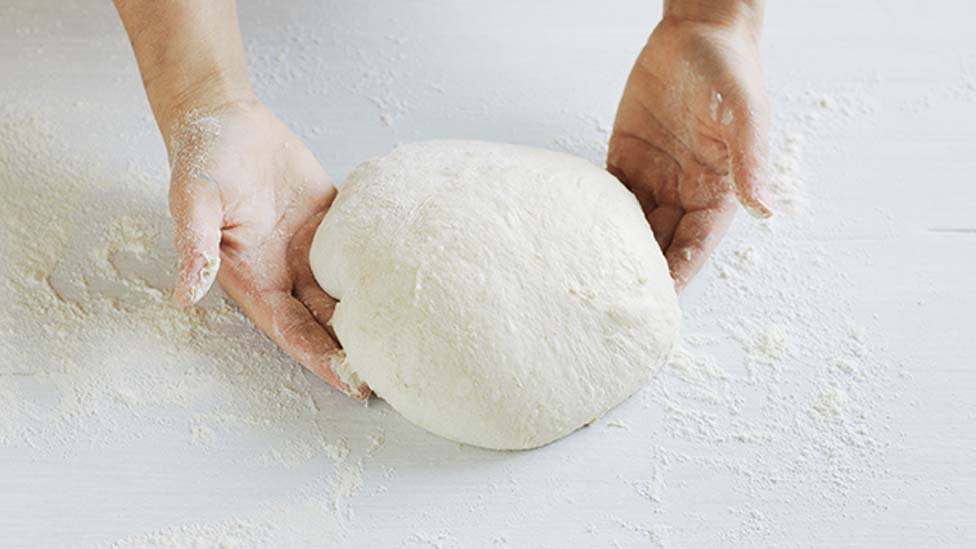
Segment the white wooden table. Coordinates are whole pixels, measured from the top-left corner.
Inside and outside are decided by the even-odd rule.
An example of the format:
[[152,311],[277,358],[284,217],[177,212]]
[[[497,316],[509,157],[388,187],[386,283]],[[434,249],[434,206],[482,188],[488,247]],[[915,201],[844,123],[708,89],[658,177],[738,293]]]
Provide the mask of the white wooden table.
[[[379,401],[363,409],[303,374],[213,295],[202,307],[210,316],[185,316],[167,307],[152,288],[166,288],[173,270],[165,214],[165,154],[151,121],[127,41],[109,3],[12,0],[0,7],[0,273],[0,547],[172,546],[511,547],[976,547],[976,179],[976,7],[970,2],[770,2],[762,51],[774,113],[776,183],[790,205],[768,225],[739,218],[719,253],[682,299],[686,317],[684,350],[652,385],[596,424],[552,446],[526,453],[496,453],[456,446],[412,427]],[[242,2],[242,23],[257,91],[308,143],[338,180],[356,163],[402,142],[443,136],[508,141],[566,150],[600,162],[617,101],[631,63],[660,13],[652,2],[622,1],[606,5],[583,1],[334,0],[326,2]]]

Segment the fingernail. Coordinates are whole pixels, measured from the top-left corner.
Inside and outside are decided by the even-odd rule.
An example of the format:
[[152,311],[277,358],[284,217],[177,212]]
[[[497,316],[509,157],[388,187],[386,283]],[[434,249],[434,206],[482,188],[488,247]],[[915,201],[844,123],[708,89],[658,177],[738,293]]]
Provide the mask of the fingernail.
[[757,219],[768,219],[773,215],[773,211],[761,201],[755,199],[753,204],[743,204],[744,209],[748,212],[749,215]]

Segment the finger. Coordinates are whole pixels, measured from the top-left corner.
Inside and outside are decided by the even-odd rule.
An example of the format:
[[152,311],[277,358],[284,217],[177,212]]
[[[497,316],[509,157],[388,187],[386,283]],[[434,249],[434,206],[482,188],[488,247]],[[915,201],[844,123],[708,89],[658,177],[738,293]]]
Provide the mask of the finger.
[[714,250],[727,230],[735,212],[735,202],[727,201],[716,207],[686,212],[678,223],[672,240],[665,254],[677,290],[681,291],[702,267],[707,259]]
[[729,121],[724,125],[728,128],[725,139],[729,154],[734,190],[739,201],[749,214],[757,218],[768,218],[773,214],[767,194],[768,176],[768,137],[767,124],[759,120],[745,105],[732,110],[733,115],[724,117],[722,122]]
[[170,192],[170,207],[175,227],[175,245],[179,261],[178,278],[173,298],[180,304],[186,306],[196,303],[206,294],[216,278],[220,263],[220,252],[221,230],[223,215],[219,191],[216,184],[204,173],[200,172],[173,179]]
[[344,351],[306,306],[288,291],[279,289],[269,290],[247,290],[259,286],[244,273],[232,268],[221,272],[221,283],[225,290],[259,329],[271,338],[275,344],[295,360],[341,392],[355,399],[364,400],[369,396],[371,390],[349,369]]
[[[293,294],[299,301],[303,303],[316,319],[329,333],[338,342],[330,323],[336,304],[336,300],[323,291],[316,280],[312,271],[309,259],[309,254],[313,238],[325,214],[324,210],[309,219],[306,223],[297,230],[292,240],[288,254],[289,260],[289,269],[293,277]],[[335,195],[334,189],[323,208],[327,209]]]
[[650,216],[657,207],[657,203],[653,197],[653,193],[648,190],[637,187],[641,191],[638,195],[633,185],[618,164],[611,162],[608,158],[607,170],[613,175],[636,197],[641,208],[645,215],[645,219],[649,220]]
[[666,251],[670,245],[679,222],[682,218],[685,212],[681,207],[673,205],[661,205],[653,210],[647,217],[648,222],[657,241],[662,251]]
[[678,203],[676,181],[681,172],[678,163],[664,151],[647,140],[627,133],[616,132],[610,140],[607,163],[608,170],[635,194],[647,217],[660,203]]
[[339,341],[331,325],[331,321],[337,301],[322,290],[312,274],[310,269],[306,268],[304,272],[296,273],[293,294],[310,312],[318,323],[328,332],[333,339]]
[[328,383],[348,396],[358,400],[365,400],[370,395],[370,389],[348,367],[344,353],[337,343],[330,336],[305,305],[295,298],[282,292],[277,292],[268,296],[268,304],[271,310],[271,325],[269,333],[276,344],[296,360]]
[[[322,290],[314,277],[309,260],[309,251],[316,231],[336,194],[335,188],[328,184],[329,190],[323,197],[321,211],[313,216],[295,232],[289,247],[289,270],[292,274],[293,280],[292,294],[330,338],[338,350],[331,352],[324,371],[317,365],[308,366],[326,380],[353,398],[364,399],[370,395],[370,389],[349,369],[344,352],[339,348],[338,339],[330,323],[337,301]],[[338,379],[339,385],[334,384],[333,377]]]

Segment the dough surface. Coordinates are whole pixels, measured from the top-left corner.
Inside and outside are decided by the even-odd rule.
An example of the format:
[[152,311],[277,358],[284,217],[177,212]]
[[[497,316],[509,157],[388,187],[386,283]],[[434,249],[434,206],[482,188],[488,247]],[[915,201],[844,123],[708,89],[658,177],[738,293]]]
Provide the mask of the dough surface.
[[584,160],[565,154],[513,145],[468,141],[431,141],[398,147],[387,155],[362,163],[348,176],[316,234],[310,256],[313,273],[325,291],[339,300],[331,323],[349,361],[344,365],[411,422],[448,439],[492,449],[525,449],[548,444],[599,417],[643,386],[667,359],[677,335],[680,313],[667,266],[635,197],[610,174]]

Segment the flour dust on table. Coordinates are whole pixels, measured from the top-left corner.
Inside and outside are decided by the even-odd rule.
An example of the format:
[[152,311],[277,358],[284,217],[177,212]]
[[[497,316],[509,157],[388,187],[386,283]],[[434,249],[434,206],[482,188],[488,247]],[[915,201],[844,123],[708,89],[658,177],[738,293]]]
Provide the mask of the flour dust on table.
[[593,421],[642,387],[666,360],[677,336],[680,313],[667,266],[635,197],[609,173],[584,160],[566,154],[506,144],[465,141],[433,141],[399,147],[386,156],[365,162],[350,174],[318,230],[311,251],[311,266],[322,288],[339,300],[331,323],[346,353],[347,366],[407,419],[448,439],[494,449],[525,449],[547,444]]
[[[926,232],[927,228],[966,228],[972,194],[958,176],[966,168],[976,113],[976,46],[964,40],[966,2],[947,2],[909,26],[888,26],[913,10],[909,2],[846,3],[859,14],[847,25],[815,25],[823,11],[771,3],[765,57],[773,118],[769,183],[776,216],[759,222],[742,215],[683,296],[681,336],[669,361],[646,387],[594,424],[557,444],[531,452],[499,453],[449,443],[410,425],[380,399],[364,407],[332,390],[276,349],[216,287],[193,309],[171,304],[176,259],[167,207],[168,164],[125,36],[109,4],[13,0],[0,5],[3,81],[0,96],[0,487],[0,547],[361,547],[366,544],[397,547],[741,547],[895,545],[973,546],[972,477],[962,474],[973,453],[970,361],[974,348],[963,323],[974,294],[964,278],[974,241],[964,233]],[[610,13],[587,2],[561,2],[559,12],[523,5],[471,14],[469,2],[312,2],[284,10],[281,3],[240,3],[254,88],[313,150],[333,177],[344,178],[353,161],[426,136],[465,133],[553,148],[602,163],[620,88],[646,31],[645,3],[629,2]],[[939,28],[905,58],[897,54],[908,33]],[[926,193],[904,193],[912,181],[926,181]],[[430,23],[422,28],[401,25],[407,16]],[[454,26],[435,26],[436,16],[453,16]],[[571,55],[556,57],[557,33]]]

